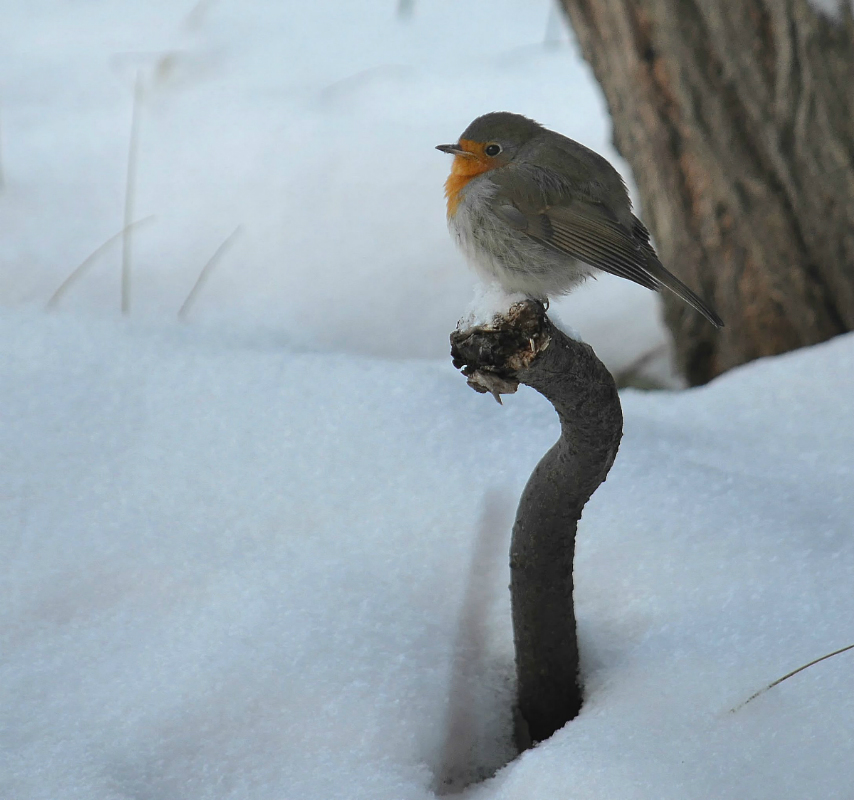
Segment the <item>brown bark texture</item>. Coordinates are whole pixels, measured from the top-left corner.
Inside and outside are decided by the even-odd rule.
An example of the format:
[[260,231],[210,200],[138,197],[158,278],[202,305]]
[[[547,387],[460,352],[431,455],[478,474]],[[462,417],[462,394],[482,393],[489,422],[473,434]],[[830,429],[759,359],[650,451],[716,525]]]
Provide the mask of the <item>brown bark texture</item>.
[[578,714],[583,697],[578,678],[578,653],[573,598],[573,562],[577,524],[588,499],[605,478],[614,461],[622,434],[622,412],[614,380],[589,346],[566,336],[551,324],[541,303],[529,300],[515,305],[492,325],[456,331],[451,337],[453,362],[478,392],[512,393],[521,382],[534,388],[551,402],[558,414],[562,435],[534,469],[518,506],[511,544],[511,598],[516,662],[518,715],[524,722],[516,736],[520,749],[547,738]]
[[854,22],[848,2],[838,20],[822,15],[803,0],[561,0],[583,51],[603,89],[613,120],[615,145],[631,166],[639,189],[642,211],[664,265],[713,304],[727,325],[719,332],[675,298],[664,296],[666,319],[674,336],[679,366],[691,384],[703,383],[737,364],[811,344],[854,329]]

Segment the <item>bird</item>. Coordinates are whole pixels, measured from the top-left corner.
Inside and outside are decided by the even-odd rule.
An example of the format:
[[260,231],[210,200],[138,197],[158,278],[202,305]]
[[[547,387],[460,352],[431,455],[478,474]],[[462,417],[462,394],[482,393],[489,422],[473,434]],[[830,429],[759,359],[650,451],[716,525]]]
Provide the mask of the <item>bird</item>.
[[599,270],[624,278],[652,290],[669,289],[719,329],[724,324],[714,309],[662,265],[651,243],[649,231],[634,214],[626,185],[617,170],[603,157],[583,145],[524,116],[508,112],[492,112],[474,119],[454,144],[437,145],[436,149],[455,156],[445,187],[449,230],[471,266],[488,282],[497,283],[506,293],[520,293],[548,305],[549,298],[566,294]]

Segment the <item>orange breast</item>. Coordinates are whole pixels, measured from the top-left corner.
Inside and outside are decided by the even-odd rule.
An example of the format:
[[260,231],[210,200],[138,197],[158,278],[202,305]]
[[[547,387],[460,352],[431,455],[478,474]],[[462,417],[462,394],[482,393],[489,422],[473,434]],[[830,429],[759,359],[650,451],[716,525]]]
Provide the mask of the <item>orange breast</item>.
[[447,200],[447,215],[449,219],[455,215],[463,196],[462,190],[474,176],[468,176],[450,174],[445,183],[445,196]]
[[474,177],[488,171],[496,166],[495,161],[482,153],[483,145],[461,140],[460,145],[473,155],[469,156],[456,155],[452,164],[451,173],[445,183],[445,195],[447,199],[447,215],[449,219],[454,216],[463,197],[463,189]]

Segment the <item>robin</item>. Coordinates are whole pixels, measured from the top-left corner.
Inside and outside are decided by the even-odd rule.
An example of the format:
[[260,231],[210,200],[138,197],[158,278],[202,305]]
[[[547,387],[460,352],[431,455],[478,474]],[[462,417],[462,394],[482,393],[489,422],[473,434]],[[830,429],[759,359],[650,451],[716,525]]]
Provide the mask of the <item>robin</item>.
[[549,297],[565,294],[598,270],[626,278],[655,291],[665,286],[717,327],[724,326],[716,312],[661,264],[649,240],[649,232],[633,213],[624,180],[608,161],[579,143],[547,129],[529,118],[508,112],[494,112],[477,118],[467,127],[456,144],[440,145],[436,148],[455,157],[445,187],[449,228],[468,261],[487,280],[497,282],[506,292],[518,292],[547,303]]

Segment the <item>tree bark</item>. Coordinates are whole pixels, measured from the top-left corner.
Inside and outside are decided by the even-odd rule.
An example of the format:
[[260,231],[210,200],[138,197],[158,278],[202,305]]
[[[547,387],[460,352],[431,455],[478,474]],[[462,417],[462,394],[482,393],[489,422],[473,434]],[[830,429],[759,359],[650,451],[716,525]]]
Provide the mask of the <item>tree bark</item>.
[[719,333],[677,300],[664,295],[666,319],[674,336],[679,366],[691,384],[702,383],[737,364],[824,340],[854,328],[854,23],[848,2],[836,21],[814,10],[806,0],[562,0],[580,45],[604,91],[613,120],[615,145],[631,166],[640,191],[642,211],[664,265],[713,304],[727,324]]
[[451,337],[454,365],[463,369],[473,389],[494,394],[514,392],[519,382],[532,386],[552,403],[560,419],[561,437],[534,469],[520,500],[511,543],[511,598],[516,658],[518,710],[527,727],[527,737],[517,735],[521,749],[552,734],[577,715],[583,699],[578,677],[578,654],[573,599],[573,562],[577,524],[586,502],[611,469],[622,435],[622,412],[614,380],[588,345],[571,339],[551,325],[540,302],[527,301],[515,305],[492,325],[454,332]]

